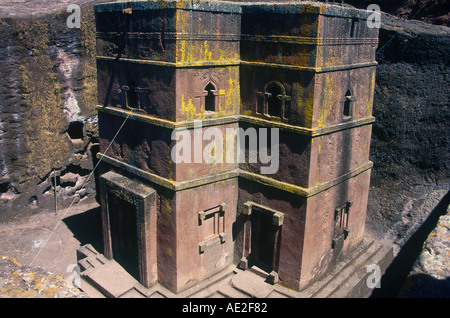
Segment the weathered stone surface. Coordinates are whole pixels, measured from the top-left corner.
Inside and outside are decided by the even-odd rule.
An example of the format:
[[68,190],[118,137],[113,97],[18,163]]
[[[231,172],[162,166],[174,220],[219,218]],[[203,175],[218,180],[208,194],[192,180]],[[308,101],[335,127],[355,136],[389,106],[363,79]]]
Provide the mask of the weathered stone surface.
[[[378,235],[394,239],[400,246],[407,238],[417,228],[448,187],[448,157],[445,152],[448,147],[448,138],[445,127],[448,120],[448,106],[445,105],[449,87],[446,83],[448,57],[448,34],[445,28],[436,29],[431,26],[421,25],[430,32],[418,31],[416,22],[395,22],[402,27],[388,26],[384,17],[381,35],[383,40],[380,47],[394,36],[396,36],[377,57],[380,63],[378,70],[375,97],[375,115],[377,119],[371,159],[375,164],[372,192],[369,199],[369,223]],[[1,180],[0,185],[0,203],[10,203],[16,199],[15,210],[5,205],[15,215],[23,212],[22,206],[27,206],[33,211],[37,207],[51,206],[52,198],[48,168],[43,182],[35,178],[27,182],[6,176],[7,168],[0,157]],[[14,109],[10,112],[2,109],[0,132],[0,147],[2,155],[7,157],[6,163],[16,163],[9,167],[9,171],[17,171],[26,176],[26,165],[21,163],[22,152],[27,152],[21,140],[20,123],[23,111]],[[3,34],[6,40],[1,42],[5,64],[5,78],[4,87],[9,89],[6,100],[11,101],[11,105],[20,103],[18,64],[18,57],[14,56],[14,48],[11,34],[21,30],[7,29]],[[27,14],[31,11],[41,13],[55,8],[47,1],[12,1],[3,3],[0,7],[3,13]],[[367,3],[380,3],[383,10],[391,6],[395,7],[393,13],[403,13],[410,17],[416,13],[413,9],[414,0],[405,0],[400,4],[389,1],[368,1],[358,1],[358,6]],[[434,11],[445,15],[445,10],[436,10],[436,1],[430,1],[418,16]],[[95,136],[96,122],[85,124],[89,137]],[[53,156],[59,160],[66,158],[71,152],[58,150]],[[70,57],[61,58],[61,65],[72,65]],[[86,35],[85,41],[94,41],[94,28],[91,33]],[[35,154],[29,162],[39,161],[43,157]],[[20,5],[20,10],[12,10],[10,5]],[[36,7],[40,5],[41,10],[30,10],[31,5]],[[88,168],[88,161],[83,161],[83,169]],[[420,216],[420,209],[424,205],[426,211]],[[23,54],[33,53],[33,50],[23,50]],[[38,194],[33,188],[38,182]],[[40,45],[40,40],[37,35],[36,46]],[[78,47],[73,43],[68,43],[71,48]],[[95,73],[90,79],[95,82]],[[407,32],[402,31],[409,24]],[[68,81],[61,81],[63,87]],[[307,114],[298,117],[302,120]],[[70,196],[75,193],[69,189]],[[57,54],[61,51],[54,51],[53,55]],[[90,63],[94,69],[96,63]],[[413,101],[407,96],[414,96]],[[64,9],[65,5],[58,3]],[[67,173],[73,173],[70,168]],[[46,166],[41,162],[39,166]]]
[[62,177],[66,174],[73,174],[70,182],[64,182],[58,188],[58,205],[60,209],[87,196],[94,196],[94,177],[87,184],[84,190],[80,189],[86,177],[93,167],[97,135],[95,106],[96,92],[95,42],[95,30],[92,8],[83,7],[81,11],[81,27],[77,29],[68,29],[66,23],[67,15],[65,11],[55,11],[46,15],[34,17],[20,15],[14,18],[1,18],[0,47],[0,70],[2,74],[0,81],[0,196],[1,220],[13,219],[20,213],[33,212],[37,208],[54,210],[54,192],[52,171],[56,170]]
[[[277,275],[280,282],[294,289],[300,289],[325,272],[342,256],[354,249],[363,238],[371,164],[369,156],[375,71],[375,46],[378,40],[378,29],[367,27],[368,12],[340,6],[309,2],[241,4],[211,1],[142,1],[101,4],[95,7],[98,45],[99,134],[103,173],[113,170],[127,180],[138,178],[147,186],[154,188],[160,201],[156,245],[158,282],[177,293],[216,273],[232,262],[243,257]],[[260,162],[249,159],[243,163],[204,160],[205,140],[204,131],[212,127],[220,133],[214,153],[228,145],[223,132],[240,128],[256,132],[250,146],[259,145]],[[128,215],[141,214],[135,200],[113,201],[127,191],[124,185],[120,190],[100,189],[105,233],[111,228],[116,214],[124,218],[123,224],[134,223],[122,211],[129,210]],[[263,175],[263,142],[279,162],[270,175]],[[119,245],[137,241],[132,227],[113,239]],[[183,155],[172,155],[176,146],[181,147],[180,141],[172,133],[183,132]],[[255,203],[247,219],[240,217],[241,208],[250,201]],[[143,259],[143,251],[137,251],[133,258]],[[201,120],[205,126],[198,130],[195,120]],[[273,221],[277,215],[284,215],[283,222]],[[115,255],[106,249],[104,254],[111,259]],[[334,239],[339,240],[338,247],[332,244]],[[278,152],[278,135],[282,140]],[[109,245],[107,233],[104,246]]]
[[381,20],[380,43],[377,54],[378,63],[374,101],[374,115],[376,119],[373,128],[370,159],[374,162],[368,208],[368,226],[374,235],[391,240],[400,248],[424,221],[448,190],[450,186],[448,149],[450,141],[448,130],[449,115],[448,100],[450,86],[448,72],[450,41],[450,28],[428,24],[418,21],[405,21],[383,13]]
[[410,273],[399,294],[400,297],[450,297],[450,206],[446,214],[440,217],[435,229],[429,235],[423,246],[422,251],[413,266]]
[[450,26],[450,16],[448,8],[448,4],[446,1],[436,0],[423,1],[419,0],[402,0],[398,1],[384,0],[329,0],[318,0],[322,2],[336,2],[340,4],[343,3],[349,4],[361,9],[366,9],[369,5],[374,4],[379,5],[382,11],[401,18],[401,19],[408,20],[413,19],[423,21],[432,24]]
[[262,272],[262,273],[255,272],[253,269],[251,269],[245,272],[239,272],[231,279],[231,283],[234,288],[252,297],[257,298],[265,298],[273,291],[273,287],[274,286],[264,281],[267,277],[267,273]]
[[450,259],[450,209],[449,212],[444,216],[440,217],[436,228],[429,236],[423,247],[423,250],[419,258],[413,268],[411,274],[425,273],[437,279],[445,279],[450,276],[450,265],[449,267]]
[[0,255],[0,298],[87,298],[87,295],[69,283],[62,277],[46,271],[40,267],[33,267],[23,266],[17,262],[14,258]]

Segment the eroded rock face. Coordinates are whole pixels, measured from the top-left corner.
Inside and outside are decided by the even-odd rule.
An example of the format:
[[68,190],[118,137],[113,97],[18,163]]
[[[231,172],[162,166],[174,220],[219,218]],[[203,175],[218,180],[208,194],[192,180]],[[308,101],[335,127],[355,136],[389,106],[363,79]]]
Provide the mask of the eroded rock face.
[[450,28],[428,24],[418,21],[405,21],[383,13],[379,47],[377,53],[378,66],[374,101],[374,115],[376,119],[373,128],[371,147],[371,159],[374,163],[372,174],[368,211],[368,227],[376,236],[388,238],[400,247],[413,234],[448,191],[450,182],[448,169],[449,165],[448,149],[450,141],[448,126],[450,115],[448,108],[449,85],[448,66],[450,61],[447,53],[450,48]]
[[412,274],[426,273],[431,276],[437,279],[445,279],[450,276],[450,268],[447,266],[450,259],[450,210],[449,208],[446,215],[440,217],[437,225],[434,231],[430,233],[430,234],[423,247],[422,253],[413,268]]
[[414,19],[426,22],[432,24],[449,26],[450,20],[450,14],[448,8],[448,2],[440,0],[430,0],[426,1],[422,0],[399,0],[395,1],[387,0],[344,0],[346,1],[338,0],[318,0],[322,2],[333,2],[341,4],[343,3],[351,5],[361,9],[365,9],[370,5],[376,4],[380,7],[381,11],[391,14],[405,20],[410,20]]
[[13,258],[0,255],[0,298],[87,298],[87,295],[60,276],[47,272],[43,268],[37,267],[31,268],[20,264]]
[[95,28],[92,7],[82,8],[81,25],[80,29],[68,29],[66,23],[67,15],[65,11],[34,17],[1,18],[0,71],[2,75],[0,81],[0,211],[0,219],[8,219],[26,211],[32,211],[37,208],[54,210],[55,180],[57,193],[58,205],[60,209],[95,193],[95,177],[86,180],[94,165],[97,140],[96,93],[95,40]]
[[450,297],[450,269],[448,265],[450,261],[450,208],[447,208],[447,214],[441,216],[434,230],[429,235],[423,246],[422,251],[414,264],[410,273],[400,292],[399,296],[404,297]]

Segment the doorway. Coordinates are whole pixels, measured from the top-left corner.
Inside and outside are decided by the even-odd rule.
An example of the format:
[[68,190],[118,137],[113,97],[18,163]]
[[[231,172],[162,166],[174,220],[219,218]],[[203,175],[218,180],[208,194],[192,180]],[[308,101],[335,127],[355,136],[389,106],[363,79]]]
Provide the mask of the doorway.
[[108,198],[108,205],[110,213],[110,222],[111,238],[112,256],[128,273],[136,279],[139,280],[138,242],[137,229],[136,206],[124,200],[113,195],[109,195]]
[[99,179],[104,247],[104,254],[107,259],[114,259],[118,263],[144,286],[149,287],[157,281],[157,275],[153,269],[157,267],[156,256],[156,221],[157,217],[156,192],[153,188],[137,180],[133,180],[112,170],[101,175]]
[[261,269],[269,273],[275,270],[275,261],[274,263],[277,238],[276,240],[279,227],[273,224],[273,215],[270,213],[265,213],[262,211],[254,210],[251,216],[251,242],[250,265],[255,265]]

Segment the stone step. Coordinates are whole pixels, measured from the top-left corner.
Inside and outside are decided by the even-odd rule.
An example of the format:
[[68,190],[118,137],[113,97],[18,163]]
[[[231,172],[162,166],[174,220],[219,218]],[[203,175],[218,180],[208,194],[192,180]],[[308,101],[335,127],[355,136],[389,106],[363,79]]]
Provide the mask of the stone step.
[[[215,283],[215,285],[207,287],[196,293],[189,296],[191,298],[207,298],[211,297],[217,293],[217,290],[221,288],[221,286],[217,286]],[[225,282],[223,285],[227,284],[229,282]]]
[[268,296],[268,298],[291,298],[291,297],[274,289]]
[[368,270],[368,266],[374,264],[379,266],[380,270],[380,278],[393,259],[393,254],[392,247],[388,246],[379,245],[377,251],[369,256],[343,283],[338,286],[330,293],[328,297],[333,298],[342,298],[365,297],[369,297],[374,288],[368,287],[367,281],[369,277],[373,272]]
[[250,298],[251,296],[236,289],[232,286],[230,284],[226,284],[219,289],[218,288],[217,293],[221,295],[226,298]]
[[81,273],[81,276],[108,298],[118,298],[125,294],[140,283],[129,274],[114,260],[109,260],[106,263],[98,267],[93,267]]
[[120,296],[118,297],[121,298],[149,298],[137,288],[133,288],[131,289]]
[[212,276],[204,280],[198,284],[178,294],[177,296],[185,298],[188,297],[198,297],[199,294],[203,295],[205,293],[202,291],[210,291],[215,288],[210,288],[214,286],[219,286],[223,282],[230,279],[235,273],[233,271],[235,267],[234,265],[229,265],[229,266]]
[[83,272],[91,268],[94,268],[99,267],[107,263],[108,259],[101,254],[97,255],[92,255],[88,257],[78,260],[78,264]]
[[361,244],[345,259],[341,261],[328,274],[300,292],[284,287],[279,284],[272,285],[267,282],[270,274],[254,266],[244,271],[239,269],[232,265],[194,286],[176,295],[159,284],[147,289],[123,269],[116,261],[106,259],[102,254],[97,254],[90,249],[86,250],[79,254],[84,257],[78,261],[83,270],[81,276],[83,285],[81,289],[91,297],[130,298],[177,297],[194,297],[199,298],[216,297],[239,298],[262,298],[266,297],[275,298],[284,298],[288,297],[301,298],[319,298],[368,297],[373,290],[367,286],[368,272],[368,265],[377,264],[380,268],[380,278],[393,259],[393,251],[391,246],[381,244],[370,238],[365,238]]
[[280,285],[275,285],[275,290],[280,293],[289,297],[302,298],[308,298],[315,297],[323,291],[329,284],[337,279],[343,279],[339,278],[339,274],[347,267],[348,267],[364,254],[374,243],[372,239],[365,237],[362,243],[357,247],[355,249],[349,257],[339,262],[334,269],[329,272],[328,274],[311,284],[311,285],[300,291],[291,290]]
[[149,298],[168,298],[167,296],[162,293],[158,291],[156,291],[154,292],[147,297]]
[[133,288],[141,294],[144,295],[148,298],[165,298],[169,297],[164,293],[167,291],[170,295],[170,291],[166,290],[165,288],[159,284],[156,284],[155,286],[148,288],[140,284],[137,285]]
[[377,252],[380,247],[375,244],[371,244],[366,250],[355,258],[343,268],[335,273],[334,277],[326,283],[322,289],[312,295],[312,298],[324,298],[331,297],[334,292],[342,285],[344,285],[355,272],[359,273],[360,266],[362,266],[373,254]]
[[83,277],[81,277],[81,284],[80,289],[88,295],[88,297],[93,298],[106,298],[106,296],[99,291],[98,288],[95,287],[90,284],[88,280],[87,280]]
[[228,298],[230,297],[227,297],[217,291],[215,291],[215,292],[210,295],[209,295],[206,297],[203,298]]
[[254,273],[259,276],[265,280],[269,275],[271,273],[269,273],[262,269],[256,266],[252,266],[247,270],[253,273]]
[[87,244],[82,246],[77,249],[77,258],[78,262],[80,260],[88,257],[100,255],[91,244]]
[[307,288],[299,292],[291,291],[277,287],[277,291],[290,297],[315,298],[324,298],[369,297],[373,289],[367,286],[368,275],[373,273],[368,271],[368,266],[372,264],[378,265],[380,269],[380,278],[393,259],[393,251],[391,246],[378,243],[369,238],[365,238],[363,242],[352,254],[348,259],[340,262],[330,273]]
[[264,298],[268,296],[273,290],[274,286],[266,282],[267,274],[263,276],[260,270],[247,270],[239,273],[234,276],[231,280],[231,286],[243,293],[255,298]]

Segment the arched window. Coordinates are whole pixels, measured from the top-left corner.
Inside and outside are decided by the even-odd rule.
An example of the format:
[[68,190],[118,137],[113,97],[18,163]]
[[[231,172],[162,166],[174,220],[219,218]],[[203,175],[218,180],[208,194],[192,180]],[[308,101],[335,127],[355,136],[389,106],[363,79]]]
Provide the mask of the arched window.
[[270,117],[271,116],[281,117],[282,113],[283,96],[285,95],[282,88],[279,83],[273,82],[266,87],[265,93],[267,102],[267,113]]
[[209,83],[205,88],[205,111],[214,111],[216,110],[215,105],[215,94],[216,90],[213,84]]
[[348,91],[345,94],[345,98],[344,102],[343,113],[344,117],[350,117],[351,115],[351,111],[352,95],[350,90],[346,90]]

